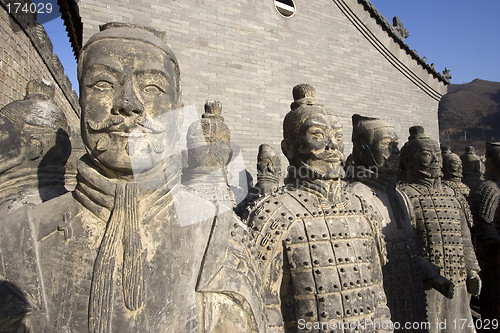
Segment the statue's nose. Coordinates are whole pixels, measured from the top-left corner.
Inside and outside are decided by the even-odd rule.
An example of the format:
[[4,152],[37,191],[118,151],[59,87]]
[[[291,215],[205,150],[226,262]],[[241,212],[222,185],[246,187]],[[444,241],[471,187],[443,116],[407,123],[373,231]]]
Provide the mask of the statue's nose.
[[125,116],[129,116],[141,114],[145,111],[142,102],[138,98],[131,83],[125,83],[121,92],[115,97],[114,106],[112,110],[113,114],[120,114]]

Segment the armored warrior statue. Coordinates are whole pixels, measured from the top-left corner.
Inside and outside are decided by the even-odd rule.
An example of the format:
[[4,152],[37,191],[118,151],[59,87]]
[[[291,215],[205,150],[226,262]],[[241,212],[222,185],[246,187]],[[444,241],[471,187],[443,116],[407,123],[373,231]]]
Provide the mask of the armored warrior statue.
[[236,225],[231,234],[234,247],[225,257],[226,262],[218,272],[230,272],[233,278],[223,284],[219,273],[211,275],[205,271],[207,278],[202,277],[204,288],[227,290],[235,283],[247,296],[257,318],[266,323],[260,331],[273,332],[318,331],[350,332],[356,329],[361,332],[380,332],[392,329],[382,285],[381,263],[386,260],[382,235],[379,231],[380,215],[370,207],[369,203],[347,189],[344,183],[342,130],[336,115],[317,103],[313,87],[304,84],[294,87],[293,94],[295,100],[284,120],[284,137],[282,149],[290,164],[286,181],[287,190],[262,197],[250,213],[248,223],[249,231]]
[[24,99],[12,102],[0,109],[0,128],[1,132],[0,143],[2,149],[0,155],[0,212],[6,212],[28,204],[35,205],[66,193],[65,182],[65,165],[71,152],[71,145],[68,135],[68,126],[64,113],[53,101],[55,85],[41,79],[29,81],[26,88],[27,93]]
[[443,183],[451,187],[463,195],[467,199],[468,199],[470,191],[469,187],[462,182],[462,162],[459,156],[451,151],[451,149],[447,146],[441,146],[443,162],[443,166],[442,170],[443,176]]
[[470,192],[474,195],[483,181],[484,166],[479,156],[475,152],[474,146],[467,146],[464,153],[460,157],[462,161],[463,173],[462,182],[470,188]]
[[500,142],[486,142],[486,166],[485,181],[479,188],[477,195],[472,205],[476,225],[474,229],[476,239],[475,244],[477,257],[481,268],[480,276],[483,282],[483,288],[479,297],[481,313],[481,319],[500,320],[500,286],[498,282],[498,278],[500,273],[500,207],[499,203],[500,199]]
[[[421,126],[415,126],[410,129],[409,141],[401,148],[401,165],[403,177],[398,186],[399,191],[404,195],[409,213],[416,235],[417,247],[421,255],[425,257],[438,268],[441,275],[453,282],[455,289],[454,296],[450,300],[434,289],[426,289],[427,320],[431,325],[431,332],[457,332],[457,328],[462,332],[474,332],[471,313],[469,306],[469,297],[467,291],[474,295],[479,294],[480,287],[479,268],[472,245],[467,217],[470,215],[454,190],[441,182],[440,177],[442,162],[440,147],[436,141],[429,138]],[[458,327],[449,324],[455,321],[466,321],[465,325]],[[448,323],[445,330],[439,323]]]
[[[400,323],[420,323],[426,321],[424,283],[437,289],[452,298],[453,285],[450,281],[439,275],[439,270],[418,253],[414,232],[405,206],[404,199],[396,188],[397,175],[399,168],[399,156],[398,139],[393,126],[384,120],[356,115],[352,115],[353,129],[352,139],[353,143],[352,164],[348,171],[348,178],[355,182],[350,184],[352,191],[360,195],[379,211],[384,218],[382,228],[386,243],[388,263],[383,266],[384,288],[386,293],[392,321]],[[409,329],[401,325],[401,332],[416,331],[425,331],[424,327]]]
[[221,115],[222,109],[222,104],[218,101],[207,101],[205,104],[205,112],[202,116],[201,120],[197,121],[190,125],[187,135],[187,150],[188,166],[183,173],[183,184],[200,196],[210,201],[221,203],[228,207],[232,208],[235,204],[235,200],[227,181],[227,172],[226,167],[232,156],[232,150],[230,146],[230,132]]
[[[0,325],[14,321],[17,328],[43,332],[200,332],[204,306],[195,290],[199,271],[211,232],[226,217],[216,216],[213,204],[186,191],[180,186],[180,157],[172,154],[182,120],[179,66],[174,54],[166,44],[162,33],[152,29],[110,22],[90,38],[81,51],[78,66],[80,93],[82,136],[88,153],[79,161],[76,190],[32,208],[15,210],[0,221],[0,253],[1,259],[0,278],[17,287],[22,294],[4,289],[0,299],[17,298],[21,302],[14,316],[0,309]],[[228,216],[232,226],[232,211]]]

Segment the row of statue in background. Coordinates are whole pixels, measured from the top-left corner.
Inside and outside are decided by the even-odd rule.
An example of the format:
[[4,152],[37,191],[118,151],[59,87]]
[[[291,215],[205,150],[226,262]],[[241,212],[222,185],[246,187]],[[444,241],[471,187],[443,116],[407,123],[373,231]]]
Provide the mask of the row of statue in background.
[[221,102],[207,101],[202,118],[189,126],[185,153],[173,154],[182,120],[179,65],[160,31],[111,22],[85,44],[79,58],[79,71],[82,137],[87,153],[78,161],[76,189],[66,194],[63,169],[71,150],[63,114],[52,101],[53,88],[41,80],[28,83],[26,100],[13,102],[0,110],[1,143],[0,292],[0,331],[145,332],[289,332],[301,331],[366,332],[458,332],[474,332],[469,295],[480,295],[480,310],[484,324],[498,328],[500,291],[496,282],[499,250],[500,143],[486,143],[486,171],[482,180],[480,161],[470,148],[462,159],[427,136],[423,128],[415,125],[400,152],[395,127],[382,119],[353,115],[352,154],[345,159],[342,128],[336,114],[316,101],[314,88],[306,84],[294,86],[292,107],[284,119],[281,149],[288,161],[287,177],[282,176],[280,156],[270,145],[259,146],[257,183],[242,201],[227,181],[227,167],[232,158],[229,129],[221,114]]

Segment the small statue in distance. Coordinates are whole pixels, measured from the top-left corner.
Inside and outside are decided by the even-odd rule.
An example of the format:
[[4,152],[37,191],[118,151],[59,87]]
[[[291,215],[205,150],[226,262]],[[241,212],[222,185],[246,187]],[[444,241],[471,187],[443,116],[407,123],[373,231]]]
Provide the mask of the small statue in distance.
[[231,161],[232,151],[230,144],[230,132],[221,114],[222,110],[222,104],[218,101],[206,101],[204,108],[205,112],[200,120],[195,122],[190,125],[186,136],[187,142],[187,158],[188,166],[183,171],[183,178],[182,182],[187,188],[205,199],[223,204],[227,207],[231,208],[235,206],[235,200],[232,192],[227,182],[227,171],[226,166]]
[[442,179],[443,183],[451,187],[463,195],[467,199],[468,199],[470,191],[469,187],[462,182],[463,170],[462,161],[459,156],[451,151],[450,147],[446,146],[441,146],[443,162],[443,167],[442,169],[443,175]]
[[484,179],[484,166],[479,156],[475,152],[475,148],[472,146],[466,146],[465,151],[460,157],[462,161],[463,172],[462,181],[465,184],[469,187],[471,193],[474,194],[478,189]]
[[280,186],[281,174],[281,160],[278,154],[274,149],[274,148],[266,144],[260,144],[257,159],[257,182],[251,192],[257,196],[270,194],[276,192]]

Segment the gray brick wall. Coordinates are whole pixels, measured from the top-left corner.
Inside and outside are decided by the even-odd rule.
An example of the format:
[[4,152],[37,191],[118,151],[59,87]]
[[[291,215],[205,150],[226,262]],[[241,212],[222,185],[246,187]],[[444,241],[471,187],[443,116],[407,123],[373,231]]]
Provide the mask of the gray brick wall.
[[[241,147],[245,164],[254,176],[258,145],[267,143],[279,149],[282,136],[282,120],[292,101],[291,88],[298,83],[310,83],[316,88],[318,101],[338,113],[344,126],[346,155],[350,152],[351,115],[355,113],[383,118],[395,124],[401,139],[401,145],[406,141],[409,125],[422,124],[434,138],[438,139],[437,100],[429,95],[409,79],[379,52],[349,20],[333,0],[295,0],[297,11],[292,18],[283,18],[276,11],[272,0],[223,1],[193,0],[146,0],[136,1],[98,0],[79,0],[79,8],[84,28],[84,42],[97,31],[100,24],[111,21],[119,21],[145,25],[166,31],[169,44],[180,62],[184,104],[202,114],[205,99],[219,99],[223,104],[223,114],[231,131],[233,142]],[[431,85],[444,86],[429,74],[422,73],[413,62],[418,76]],[[379,28],[378,37],[397,53],[400,48]],[[351,0],[343,0],[350,6],[360,12],[361,5]],[[396,54],[407,63],[413,61],[406,54]],[[375,20],[368,16],[364,20],[373,26]]]

